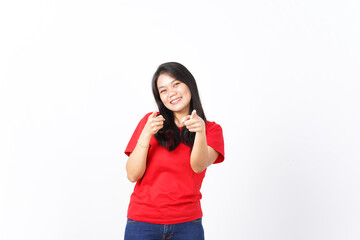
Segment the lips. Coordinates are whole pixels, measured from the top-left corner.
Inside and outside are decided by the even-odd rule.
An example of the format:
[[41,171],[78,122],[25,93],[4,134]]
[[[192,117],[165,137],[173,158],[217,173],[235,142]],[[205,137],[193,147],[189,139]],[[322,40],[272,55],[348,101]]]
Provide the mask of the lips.
[[175,104],[179,102],[182,98],[183,97],[178,97],[180,98],[177,98],[173,100],[169,103],[174,104]]

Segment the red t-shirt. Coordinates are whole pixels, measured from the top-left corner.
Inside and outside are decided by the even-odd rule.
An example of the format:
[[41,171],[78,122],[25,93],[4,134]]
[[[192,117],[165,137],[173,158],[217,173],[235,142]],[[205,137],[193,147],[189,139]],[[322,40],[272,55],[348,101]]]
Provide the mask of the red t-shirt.
[[[206,169],[200,173],[196,173],[191,169],[190,160],[191,148],[181,142],[174,151],[169,151],[158,144],[158,142],[153,135],[150,141],[150,146],[147,158],[146,170],[142,178],[138,180],[131,196],[127,217],[134,220],[158,224],[175,224],[194,220],[203,216],[200,201],[202,197],[200,190]],[[207,144],[220,154],[214,163],[221,163],[224,159],[224,144],[222,130],[221,126],[214,122],[206,121],[206,132]],[[126,148],[125,153],[129,156],[136,146],[139,137],[151,113],[147,113],[141,120],[135,130]]]

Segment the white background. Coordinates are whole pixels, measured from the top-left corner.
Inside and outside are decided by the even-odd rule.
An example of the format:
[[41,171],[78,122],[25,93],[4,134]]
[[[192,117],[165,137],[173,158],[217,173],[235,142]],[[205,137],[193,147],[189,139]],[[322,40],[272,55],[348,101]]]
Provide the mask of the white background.
[[0,2],[0,205],[0,240],[72,240],[123,239],[128,201],[134,185],[127,180],[125,168],[126,156],[123,152],[136,124],[146,113],[157,109],[151,91],[151,77],[159,64],[169,61],[177,61],[185,65],[195,76],[207,118],[220,124],[224,130],[226,162],[209,167],[202,189],[203,196],[204,226],[207,240],[233,239],[250,240],[360,240],[360,126],[359,106],[360,100],[360,2],[355,0],[329,1],[314,0],[296,1],[292,0],[218,1],[87,1],[83,0],[45,1],[5,1]]

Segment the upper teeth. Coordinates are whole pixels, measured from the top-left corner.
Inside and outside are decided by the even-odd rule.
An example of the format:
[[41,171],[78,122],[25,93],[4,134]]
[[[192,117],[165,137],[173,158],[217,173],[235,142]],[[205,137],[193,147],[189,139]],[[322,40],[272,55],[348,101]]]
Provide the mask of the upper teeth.
[[173,103],[179,101],[181,98],[182,97],[178,98],[170,102]]

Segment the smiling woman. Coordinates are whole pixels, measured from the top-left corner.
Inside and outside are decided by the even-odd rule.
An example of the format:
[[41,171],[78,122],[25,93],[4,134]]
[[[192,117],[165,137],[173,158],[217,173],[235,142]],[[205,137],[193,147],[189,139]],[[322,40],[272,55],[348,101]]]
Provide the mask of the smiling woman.
[[200,203],[201,195],[200,190],[207,167],[214,163],[221,163],[224,159],[224,146],[222,128],[214,122],[207,121],[202,107],[195,79],[189,71],[181,64],[174,62],[161,64],[153,76],[152,85],[153,94],[159,110],[145,115],[136,128],[124,152],[129,156],[126,166],[128,178],[131,182],[137,182],[130,200],[128,211],[128,219],[125,234],[125,240],[169,239],[170,235],[176,239],[195,239],[199,240],[204,239],[204,232],[202,224],[202,212]]
[[[175,62],[169,62],[159,66],[152,79],[152,91],[161,115],[165,118],[164,127],[155,134],[155,138],[158,140],[160,145],[171,151],[173,150],[182,142],[191,147],[192,147],[196,135],[195,131],[189,131],[188,128],[182,128],[179,135],[179,129],[178,128],[183,126],[182,120],[194,110],[196,110],[197,115],[205,122],[207,121],[204,113],[195,79],[185,66]],[[184,99],[180,99],[179,104],[171,104],[180,97]],[[164,88],[167,86],[171,88],[168,89]]]

